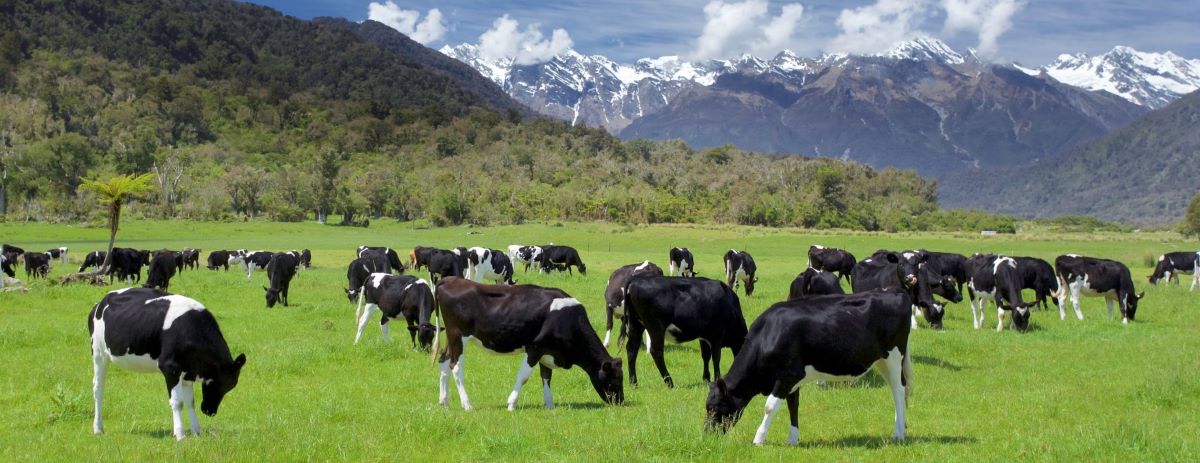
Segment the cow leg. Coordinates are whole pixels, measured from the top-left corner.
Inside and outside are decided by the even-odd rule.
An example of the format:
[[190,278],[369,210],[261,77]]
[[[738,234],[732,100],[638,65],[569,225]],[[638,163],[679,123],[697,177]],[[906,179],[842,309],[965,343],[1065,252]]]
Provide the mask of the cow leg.
[[972,294],[970,300],[969,298],[969,303],[972,315],[973,322],[973,326],[976,330],[980,329],[980,323],[977,311],[977,301]]
[[1113,318],[1113,299],[1106,297],[1106,303],[1108,315],[1110,320],[1114,319]]
[[365,297],[364,294],[365,290],[365,286],[359,288],[359,295],[357,299],[356,305],[356,309],[354,318],[355,322],[358,322],[362,312],[364,305],[364,301]]
[[[465,411],[471,411],[473,408],[469,400],[465,386],[464,362],[465,358],[465,344],[464,340],[460,338],[457,346],[459,353],[457,360],[452,362],[451,370],[454,376],[455,381],[460,400],[460,404]],[[453,352],[455,346],[451,344],[451,351]]]
[[629,332],[626,347],[627,355],[626,359],[628,364],[630,385],[636,387],[637,383],[636,362],[638,353],[641,348],[642,340],[645,329],[638,319],[630,316],[628,311],[625,316],[629,321]]
[[799,433],[798,426],[798,405],[799,391],[796,390],[787,395],[787,403],[789,414],[790,426],[787,441],[787,445],[792,446],[797,446],[798,444]]
[[448,408],[448,395],[449,383],[450,369],[449,365],[448,352],[443,354],[442,358],[439,365],[440,369],[439,378],[439,405]]
[[721,348],[722,347],[714,346],[712,348],[712,357],[714,378],[721,378],[722,376],[720,370]]
[[1122,317],[1122,324],[1128,324],[1129,322],[1127,311],[1127,297],[1122,296],[1119,303],[1119,307]]
[[[102,404],[106,379],[106,375],[109,363],[108,359],[100,349],[93,348],[94,377],[93,381],[94,415],[93,430],[96,435],[103,435]],[[1,275],[0,278],[5,278]]]
[[540,365],[540,370],[543,386],[543,397],[545,406],[549,410],[554,410],[554,405],[550,386],[553,370],[545,365]]
[[621,323],[618,336],[617,342],[617,346],[623,345],[626,341],[628,337],[629,327],[628,318],[624,317],[621,317]]
[[905,384],[904,372],[912,369],[910,364],[906,369],[905,364],[908,360],[906,355],[900,353],[899,348],[893,348],[885,358],[878,360],[875,364],[876,369],[880,371],[887,381],[893,396],[895,410],[893,440],[900,441],[904,440],[906,436],[906,415],[908,388]]
[[764,408],[764,417],[754,436],[753,445],[760,446],[764,444],[772,421],[784,401],[784,397],[789,395],[796,394],[798,403],[798,389],[792,392],[791,387],[785,387],[782,381],[777,381],[775,384],[771,393],[767,398]]
[[181,382],[181,384],[185,384],[184,388],[186,392],[184,404],[186,406],[191,429],[194,436],[199,436],[201,432],[200,427],[195,408],[194,389],[194,382]]
[[385,315],[381,315],[380,324],[382,337],[385,342],[390,342],[389,329],[388,323],[390,319]]
[[1200,265],[1194,271],[1191,285],[1188,291],[1194,291],[1197,286],[1200,282]]
[[610,307],[606,307],[606,329],[602,345],[607,348],[609,344],[610,340],[611,333],[613,326],[614,310]]
[[1001,305],[997,301],[997,312],[998,322],[997,326],[996,331],[999,332],[1003,330],[1004,326],[1005,311]]
[[1080,307],[1080,288],[1081,282],[1077,282],[1070,285],[1070,290],[1071,294],[1070,296],[1072,305],[1079,320],[1084,320],[1083,314]]
[[183,414],[182,410],[185,402],[191,400],[194,393],[190,382],[183,381],[181,376],[174,379],[176,383],[170,388],[169,399],[169,404],[172,410],[173,436],[178,440],[183,440],[186,436],[183,421]]
[[379,309],[378,305],[373,303],[367,303],[363,312],[359,320],[358,327],[354,343],[356,344],[360,341],[361,336],[371,317],[374,312]]
[[[702,380],[706,383],[711,382],[710,372],[709,367],[710,359],[712,355],[711,348],[708,342],[701,338],[699,341],[703,367]],[[717,377],[719,377],[718,373]]]
[[920,310],[917,305],[911,305],[911,329],[915,330],[920,328],[917,319],[917,314]]
[[529,353],[525,354],[519,367],[514,387],[508,398],[508,411],[514,411],[518,400],[520,391],[523,385],[527,382],[533,371],[533,366],[531,363]]
[[668,388],[674,388],[673,380],[666,366],[664,355],[665,333],[654,330],[648,330],[650,333],[650,354],[654,361],[664,381]]

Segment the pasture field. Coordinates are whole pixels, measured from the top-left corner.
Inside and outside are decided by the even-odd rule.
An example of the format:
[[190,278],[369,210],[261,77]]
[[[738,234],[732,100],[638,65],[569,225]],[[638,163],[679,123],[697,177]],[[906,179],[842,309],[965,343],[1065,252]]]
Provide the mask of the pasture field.
[[[534,225],[416,230],[410,224],[378,221],[369,230],[305,224],[164,222],[126,219],[117,245],[147,249],[197,247],[206,252],[216,249],[312,249],[314,268],[300,273],[292,284],[290,308],[264,308],[265,272],[188,271],[172,280],[171,291],[198,299],[214,312],[233,351],[249,357],[239,386],[227,396],[217,417],[200,416],[203,435],[177,443],[170,436],[170,412],[162,376],[110,369],[105,406],[106,436],[92,436],[91,362],[85,316],[109,288],[28,282],[29,293],[0,293],[0,349],[6,357],[0,378],[0,461],[332,461],[753,461],[758,460],[869,461],[1197,461],[1200,457],[1200,295],[1182,286],[1149,286],[1147,256],[1198,247],[1171,234],[1015,235],[994,237],[942,234],[816,234],[804,231],[724,226],[625,227],[605,224]],[[672,245],[692,248],[700,275],[720,278],[720,255],[730,247],[748,250],[758,262],[760,282],[753,298],[738,292],[748,321],[785,296],[791,279],[804,268],[806,247],[814,243],[847,248],[860,258],[877,249],[925,248],[969,254],[979,250],[1052,259],[1068,252],[1118,259],[1131,266],[1138,289],[1147,291],[1133,324],[1108,320],[1102,299],[1084,298],[1085,321],[1058,319],[1057,313],[1034,311],[1030,333],[995,332],[995,308],[987,312],[988,329],[973,331],[967,302],[948,305],[944,331],[918,329],[912,338],[915,374],[907,443],[891,443],[893,403],[884,382],[873,373],[853,385],[802,388],[799,448],[785,447],[786,413],[780,414],[763,449],[749,443],[762,414],[763,398],[755,399],[730,435],[707,435],[701,430],[708,387],[702,381],[698,344],[667,345],[667,362],[678,387],[667,390],[648,356],[640,356],[641,386],[627,389],[625,406],[603,406],[580,369],[556,370],[553,383],[556,410],[544,410],[536,380],[527,384],[515,413],[504,408],[521,356],[498,356],[468,348],[465,379],[476,411],[463,413],[452,390],[449,410],[436,405],[438,370],[428,353],[411,351],[406,329],[396,325],[387,344],[373,322],[359,345],[354,345],[353,305],[344,297],[345,267],[359,244],[385,245],[406,251],[413,246],[552,244],[577,246],[590,272],[585,276],[517,274],[518,282],[560,287],[583,302],[602,337],[604,321],[602,292],[609,275],[618,266],[650,259],[666,269],[666,252]],[[37,251],[66,244],[77,267],[84,253],[104,246],[107,230],[60,225],[0,223],[0,241]],[[76,270],[55,266],[52,277]],[[623,358],[624,347],[608,349]]]

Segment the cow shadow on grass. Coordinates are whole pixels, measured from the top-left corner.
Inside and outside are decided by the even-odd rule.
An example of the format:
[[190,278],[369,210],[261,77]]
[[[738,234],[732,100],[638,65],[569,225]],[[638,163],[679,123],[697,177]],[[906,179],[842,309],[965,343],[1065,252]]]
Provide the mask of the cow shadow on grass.
[[877,449],[890,447],[929,444],[947,445],[968,444],[977,444],[977,438],[966,436],[941,436],[909,435],[903,442],[894,442],[888,437],[881,435],[857,435],[855,436],[848,436],[832,439],[808,440],[810,441],[801,440],[798,446],[802,448],[843,448],[850,447],[866,449]]
[[963,367],[939,358],[921,355],[913,355],[914,362],[918,364],[932,366],[955,372],[961,371]]

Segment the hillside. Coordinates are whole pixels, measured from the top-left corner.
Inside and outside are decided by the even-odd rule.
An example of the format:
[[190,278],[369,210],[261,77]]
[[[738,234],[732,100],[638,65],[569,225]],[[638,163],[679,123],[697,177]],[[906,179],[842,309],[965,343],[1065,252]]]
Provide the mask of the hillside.
[[1150,113],[1141,119],[1100,139],[1070,151],[1058,160],[1014,168],[950,177],[939,183],[941,204],[946,207],[976,208],[999,213],[1036,217],[1076,214],[1092,215],[1104,219],[1144,225],[1161,225],[1181,219],[1189,199],[1197,192],[1196,179],[1200,177],[1200,97],[1199,91],[1187,95],[1162,109]]

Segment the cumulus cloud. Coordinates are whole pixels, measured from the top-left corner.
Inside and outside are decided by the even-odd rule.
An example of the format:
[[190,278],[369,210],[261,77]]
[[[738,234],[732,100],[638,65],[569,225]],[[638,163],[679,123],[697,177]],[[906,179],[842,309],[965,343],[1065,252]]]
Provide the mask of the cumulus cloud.
[[839,15],[836,22],[841,31],[827,46],[828,51],[856,54],[867,54],[883,52],[895,44],[922,34],[919,30],[920,23],[929,13],[929,3],[925,0],[878,0],[876,3],[852,9],[843,9]]
[[422,20],[420,11],[403,9],[391,0],[382,3],[372,2],[368,5],[368,19],[382,23],[408,36],[412,39],[422,44],[427,44],[441,40],[445,35],[447,28],[440,10],[436,8],[429,10]]
[[727,2],[720,0],[712,0],[704,8],[706,22],[692,55],[692,59],[703,59],[724,58],[744,52],[760,54],[773,54],[788,46],[803,16],[804,8],[800,3],[785,4],[778,16],[770,17],[767,0],[747,0],[740,2]]
[[978,41],[977,50],[981,56],[995,56],[997,49],[997,39],[1012,26],[1012,17],[1025,6],[1025,2],[1021,0],[941,0],[941,4],[945,11],[946,17],[943,29],[945,33],[953,33],[961,31],[974,32],[978,33]]
[[494,21],[492,28],[484,32],[479,38],[479,49],[482,56],[490,60],[497,61],[510,58],[516,65],[529,65],[543,63],[569,50],[573,43],[568,33],[560,28],[554,29],[550,38],[546,39],[540,31],[537,24],[531,24],[522,30],[518,21],[511,18],[506,14]]

